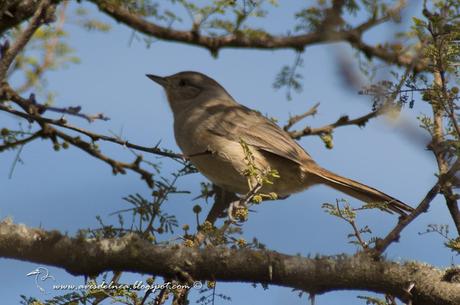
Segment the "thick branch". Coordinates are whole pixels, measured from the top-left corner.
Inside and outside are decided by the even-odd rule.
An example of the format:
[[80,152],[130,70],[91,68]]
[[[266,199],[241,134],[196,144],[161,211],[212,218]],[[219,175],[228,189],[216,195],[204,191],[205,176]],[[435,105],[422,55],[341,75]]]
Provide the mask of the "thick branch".
[[[435,156],[437,163],[440,175],[444,175],[447,171],[448,167],[448,160],[441,148],[445,140],[444,127],[444,115],[449,114],[448,107],[443,108],[444,103],[447,103],[447,98],[446,85],[444,77],[444,72],[440,69],[434,71],[434,83],[442,92],[442,96],[444,99],[433,101],[432,105],[433,117],[432,140],[430,146]],[[460,216],[457,199],[455,197],[450,184],[441,184],[441,189],[444,194],[447,206],[454,222],[458,234],[460,234]],[[450,120],[456,122],[455,116]],[[436,43],[436,37],[433,37],[433,38]],[[458,164],[460,159],[456,160]]]
[[[404,300],[411,298],[415,305],[452,305],[460,303],[460,285],[443,281],[443,272],[425,264],[411,263],[402,264],[384,261],[375,261],[364,255],[350,257],[346,256],[320,257],[309,259],[298,256],[285,255],[276,252],[247,249],[229,249],[220,247],[201,249],[178,246],[162,246],[154,245],[134,235],[128,235],[119,239],[93,239],[71,238],[56,231],[47,231],[14,224],[7,220],[0,223],[0,257],[11,258],[64,268],[69,272],[76,275],[98,274],[106,270],[139,272],[171,278],[180,278],[185,274],[195,279],[235,282],[258,282],[294,288],[316,294],[337,290],[352,289],[365,290],[394,295]],[[408,293],[408,288],[411,284],[415,285]]]
[[29,19],[37,10],[39,4],[36,0],[32,0],[10,1],[6,0],[1,2],[4,2],[0,4],[0,36],[7,30],[22,23],[25,20]]
[[24,47],[28,43],[32,36],[38,28],[45,20],[44,20],[51,2],[50,0],[43,0],[38,7],[26,29],[21,33],[15,42],[3,55],[0,61],[0,81],[4,80],[9,67],[15,58],[18,54]]
[[66,19],[65,13],[69,3],[68,1],[64,1],[60,9],[58,20],[55,26],[55,35],[50,39],[44,41],[43,50],[44,50],[42,62],[38,64],[33,67],[33,71],[34,77],[27,77],[25,82],[17,89],[17,92],[22,93],[24,92],[36,84],[37,81],[42,77],[44,73],[52,67],[56,61],[55,62],[55,57],[58,52],[58,47],[60,40],[59,33],[62,32]]
[[[263,35],[245,35],[240,33],[236,34],[235,33],[222,36],[208,36],[201,34],[194,29],[187,31],[176,30],[169,27],[164,27],[148,21],[141,16],[135,13],[130,11],[119,4],[115,4],[108,1],[101,1],[89,0],[99,6],[99,9],[113,18],[117,21],[123,23],[131,28],[149,36],[155,37],[159,39],[184,43],[203,47],[208,49],[214,54],[223,48],[279,49],[287,49],[304,50],[306,46],[322,43],[339,42],[347,42],[364,53],[368,57],[377,57],[387,62],[403,66],[408,66],[412,61],[412,56],[398,53],[380,46],[372,46],[365,43],[361,37],[364,31],[368,30],[371,26],[387,20],[386,18],[380,20],[374,20],[365,26],[362,26],[355,29],[345,30],[336,30],[328,29],[326,33],[320,30],[309,33],[297,35],[272,35],[267,33]],[[419,70],[425,69],[421,64],[415,68]],[[343,1],[334,1],[340,3]]]

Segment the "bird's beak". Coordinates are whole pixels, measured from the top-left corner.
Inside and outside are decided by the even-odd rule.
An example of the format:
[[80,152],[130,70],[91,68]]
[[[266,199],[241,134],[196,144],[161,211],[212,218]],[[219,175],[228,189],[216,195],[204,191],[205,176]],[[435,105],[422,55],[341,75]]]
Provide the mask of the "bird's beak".
[[168,83],[166,79],[166,78],[150,74],[146,74],[146,76],[150,79],[163,87],[166,87]]

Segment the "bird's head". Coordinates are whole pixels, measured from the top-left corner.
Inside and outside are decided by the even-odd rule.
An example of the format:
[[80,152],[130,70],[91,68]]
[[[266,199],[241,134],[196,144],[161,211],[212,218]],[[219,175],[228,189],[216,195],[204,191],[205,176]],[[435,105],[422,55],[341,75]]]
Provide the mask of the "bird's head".
[[195,103],[202,100],[206,100],[215,97],[220,97],[228,94],[222,86],[213,79],[199,72],[185,71],[164,77],[148,74],[146,76],[163,87],[166,92],[168,100],[174,112],[177,110],[187,106],[191,103]]

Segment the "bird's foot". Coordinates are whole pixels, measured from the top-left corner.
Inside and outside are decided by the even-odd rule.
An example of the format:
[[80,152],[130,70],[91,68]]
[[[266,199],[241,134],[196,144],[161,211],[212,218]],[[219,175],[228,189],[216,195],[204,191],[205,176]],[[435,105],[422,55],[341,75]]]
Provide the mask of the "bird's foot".
[[235,223],[244,221],[247,219],[248,213],[248,209],[247,205],[244,201],[244,200],[243,201],[242,199],[231,202],[227,210],[228,218],[231,222]]

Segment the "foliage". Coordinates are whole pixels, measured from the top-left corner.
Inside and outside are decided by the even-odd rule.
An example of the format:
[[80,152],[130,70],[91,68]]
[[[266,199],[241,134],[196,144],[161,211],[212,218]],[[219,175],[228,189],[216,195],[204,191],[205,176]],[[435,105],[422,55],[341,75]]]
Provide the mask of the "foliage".
[[[299,130],[289,130],[293,125],[317,112],[318,104],[304,114],[292,117],[283,129],[295,138],[311,135],[319,136],[328,149],[332,149],[334,129],[348,125],[364,126],[369,119],[382,115],[393,120],[405,111],[415,111],[420,104],[430,111],[418,115],[419,126],[430,138],[429,148],[435,157],[438,169],[436,173],[438,180],[432,190],[444,197],[456,229],[453,234],[445,224],[430,224],[425,233],[438,233],[444,240],[445,246],[456,253],[460,252],[460,213],[458,209],[458,178],[460,149],[458,64],[460,60],[460,2],[452,0],[425,1],[422,13],[413,17],[411,29],[398,33],[395,42],[383,42],[373,46],[362,37],[366,32],[384,22],[399,22],[403,2],[367,0],[328,1],[319,0],[312,4],[304,4],[295,14],[295,23],[285,36],[260,26],[260,21],[270,20],[270,11],[284,4],[278,1],[232,0],[197,1],[177,0],[164,1],[104,0],[94,2],[100,10],[133,29],[133,38],[143,40],[148,47],[159,38],[188,43],[207,48],[216,58],[221,47],[229,47],[278,49],[288,47],[294,51],[295,59],[291,65],[284,65],[276,76],[273,85],[274,89],[285,89],[287,101],[302,91],[305,47],[318,43],[344,41],[357,50],[361,73],[368,78],[365,85],[359,82],[351,69],[342,69],[343,79],[373,100],[373,106],[369,114],[354,120],[342,115],[336,122],[315,129],[308,126]],[[122,198],[126,208],[112,212],[117,221],[97,216],[99,227],[79,230],[78,238],[99,240],[107,238],[117,239],[133,233],[152,245],[173,245],[188,248],[266,249],[265,245],[256,238],[248,241],[243,237],[242,223],[248,219],[250,205],[278,199],[278,194],[263,192],[263,185],[274,184],[279,177],[278,170],[262,168],[255,161],[253,148],[241,138],[240,143],[245,155],[246,169],[243,173],[247,180],[249,193],[233,202],[223,202],[219,216],[226,210],[228,217],[221,223],[204,215],[200,201],[189,211],[195,214],[196,224],[181,223],[176,216],[167,210],[170,197],[189,193],[177,187],[178,179],[197,171],[183,155],[161,147],[145,147],[131,143],[117,135],[98,134],[70,124],[65,118],[53,119],[47,116],[50,112],[82,118],[90,122],[107,119],[103,114],[87,115],[77,106],[63,108],[55,107],[56,93],[47,90],[46,73],[80,63],[63,25],[69,22],[68,1],[48,2],[50,10],[43,9],[42,15],[29,16],[17,24],[8,25],[0,18],[0,111],[25,119],[16,126],[0,126],[0,152],[16,150],[17,156],[12,168],[21,161],[21,148],[38,139],[48,139],[55,151],[72,146],[109,165],[115,174],[133,171],[147,183],[149,196],[139,192]],[[189,288],[166,288],[141,290],[125,282],[121,272],[107,272],[97,276],[88,276],[87,287],[43,301],[22,295],[22,304],[97,304],[105,301],[126,304],[163,304],[170,296],[176,304],[187,304]],[[375,209],[386,210],[386,203],[367,203],[357,209],[343,199],[334,204],[327,203],[322,206],[327,213],[347,223],[353,229],[347,236],[350,243],[358,246],[358,251],[372,255],[377,261],[383,259],[384,250],[399,238],[399,233],[426,209],[433,198],[428,194],[413,213],[402,218],[386,237],[368,236],[373,233],[369,225],[358,226],[358,218],[364,210]],[[76,23],[87,30],[109,32],[112,26],[78,5],[72,17],[76,17]],[[99,143],[104,141],[130,148],[135,161],[118,160],[105,154]],[[219,299],[229,301],[231,297],[217,292],[218,280],[208,280],[197,303],[210,304]],[[152,285],[191,283],[186,273],[177,272],[182,276],[161,279],[146,275],[142,281]],[[219,190],[208,183],[201,183],[201,194],[194,200],[219,203]],[[158,162],[148,159],[153,154],[173,159],[180,167],[175,173],[165,174]],[[386,295],[384,300],[367,296],[358,296],[367,304],[396,305],[395,296]],[[0,5],[0,17],[12,15],[17,3],[8,1]],[[377,80],[377,71],[382,63],[389,65],[389,76]],[[99,290],[98,284],[113,282],[118,287]],[[10,85],[13,74],[22,81],[18,86]],[[27,37],[24,47],[14,50]],[[453,268],[449,274],[455,277],[458,272]],[[282,45],[280,41],[291,41],[290,45]],[[26,34],[32,30],[34,34],[28,38]]]

